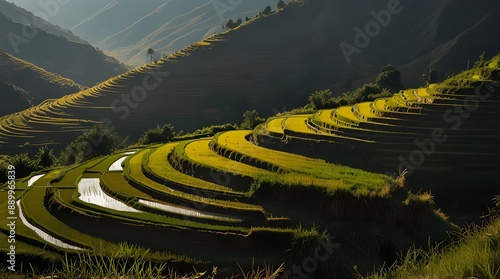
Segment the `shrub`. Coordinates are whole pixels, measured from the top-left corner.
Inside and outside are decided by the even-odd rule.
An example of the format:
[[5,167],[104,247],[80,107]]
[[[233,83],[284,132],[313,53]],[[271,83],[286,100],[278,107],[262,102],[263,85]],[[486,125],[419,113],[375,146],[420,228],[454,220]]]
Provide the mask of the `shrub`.
[[242,24],[242,20],[240,17],[235,23],[231,18],[226,24],[226,26],[231,29],[233,29],[241,25]]
[[17,178],[25,177],[30,175],[33,172],[39,170],[39,168],[35,161],[34,161],[29,157],[28,153],[24,153],[22,154],[18,154],[11,158],[9,162],[9,163],[15,167],[16,175]]
[[7,181],[7,176],[9,161],[9,157],[5,156],[0,156],[0,184],[2,184]]
[[378,93],[370,94],[366,97],[366,101],[371,101],[375,100],[379,98],[390,97],[394,95],[394,94],[389,91],[390,90],[384,89],[383,88],[382,92]]
[[401,76],[401,75],[400,71],[395,68],[395,67],[391,65],[387,65],[383,67],[382,67],[379,74],[376,79],[376,84],[381,88],[385,88],[391,91],[392,92],[396,92],[402,89]]
[[[354,93],[354,97],[356,101],[355,103],[362,101],[367,101],[369,100],[369,96],[372,96],[372,98],[377,95],[384,91],[380,89],[382,88],[378,84],[368,83],[369,84],[364,84],[361,88],[357,89]],[[389,89],[384,88],[386,93],[386,95],[388,91],[390,93]]]
[[329,108],[333,106],[334,106],[335,102],[333,94],[329,89],[325,90],[317,91],[310,95],[308,99],[310,104],[310,105],[317,109],[322,109]]
[[257,111],[256,110],[252,110],[252,111],[247,110],[243,115],[244,120],[240,126],[241,129],[253,129],[258,125],[265,122],[265,119],[260,117],[259,116]]
[[102,128],[100,125],[96,125],[90,130],[80,136],[74,141],[69,144],[66,149],[62,151],[59,160],[61,164],[71,165],[72,164],[79,163],[101,156],[110,154],[126,146],[127,139],[123,139],[117,134],[107,129]]
[[175,139],[184,139],[193,138],[201,136],[212,136],[220,132],[229,131],[238,129],[238,125],[229,123],[225,123],[227,124],[218,125],[214,125],[206,127],[204,127],[195,131],[194,132],[176,136]]
[[143,135],[138,141],[137,143],[139,144],[143,144],[145,145],[155,143],[163,143],[171,141],[172,138],[176,135],[174,131],[174,127],[170,124],[166,124],[161,127],[158,124],[157,127],[153,129],[147,130]]

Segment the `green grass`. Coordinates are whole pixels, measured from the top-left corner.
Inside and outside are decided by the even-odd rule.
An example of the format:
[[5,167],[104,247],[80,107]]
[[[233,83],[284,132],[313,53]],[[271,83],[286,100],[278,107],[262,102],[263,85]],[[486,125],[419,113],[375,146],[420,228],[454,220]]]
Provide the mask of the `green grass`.
[[[121,172],[106,172],[101,177],[101,185],[110,189],[110,194],[107,190],[103,189],[108,194],[125,203],[131,204],[131,202],[135,203],[138,209],[147,211],[149,209],[153,208],[138,202],[138,199],[153,202],[175,208],[179,208],[179,212],[170,212],[166,213],[160,212],[162,210],[155,210],[158,214],[162,214],[170,216],[174,214],[176,218],[181,218],[185,216],[182,213],[183,210],[189,210],[187,208],[157,200],[133,187],[124,180]],[[210,219],[229,222],[238,222],[235,219],[225,218],[213,215],[201,216],[190,214],[188,218],[195,218],[197,222],[206,222]]]
[[125,181],[121,172],[104,172],[101,177],[101,182],[111,189],[120,193],[127,196],[144,199],[152,199],[152,197],[141,191],[135,188],[129,184]]
[[45,207],[43,203],[43,200],[46,190],[45,188],[41,188],[35,187],[27,192],[21,200],[21,205],[23,208],[23,212],[27,220],[37,227],[54,236],[70,244],[82,247],[90,247],[99,245],[99,240],[92,236],[80,233],[79,231],[73,229],[50,214]]
[[268,174],[270,172],[235,161],[219,155],[210,149],[209,145],[212,139],[203,139],[201,140],[196,140],[188,142],[184,144],[180,144],[179,147],[183,148],[183,152],[186,158],[196,164],[201,164],[209,168],[214,168],[221,171],[251,177],[255,177]]
[[389,267],[378,271],[371,275],[363,277],[369,279],[378,279],[437,278],[471,278],[494,279],[500,278],[500,219],[498,219],[484,229],[480,229],[476,227],[466,231],[458,241],[443,247],[436,247],[428,251],[420,249],[411,249],[395,264]]
[[363,121],[359,119],[353,114],[352,110],[352,106],[345,106],[338,108],[335,112],[335,116],[340,120],[348,123],[352,125],[358,125],[358,124]]
[[307,119],[313,115],[310,114],[306,114],[308,115],[304,115],[290,116],[285,118],[283,123],[285,127],[285,129],[294,131],[295,132],[302,133],[306,135],[309,134],[313,134],[317,133],[313,131],[306,125]]
[[233,189],[193,177],[180,172],[170,165],[166,157],[176,148],[179,143],[176,142],[163,145],[143,155],[145,158],[143,166],[149,172],[163,180],[182,185],[193,189],[206,190],[215,192],[237,194]]
[[279,174],[229,159],[218,154],[211,150],[209,146],[210,141],[208,138],[203,140],[196,140],[181,144],[179,146],[184,148],[185,156],[196,164],[200,164],[223,171],[239,175],[251,177],[262,182],[276,183],[288,185],[303,186],[318,186],[329,189],[340,188],[346,188],[344,182],[337,179],[332,179],[312,177],[310,175],[296,172],[288,172]]
[[232,131],[219,134],[212,139],[220,146],[230,152],[236,152],[249,157],[278,166],[285,170],[309,176],[310,182],[315,178],[330,180],[330,186],[325,186],[328,192],[334,192],[339,189],[347,189],[352,191],[357,195],[367,195],[377,192],[386,191],[386,187],[393,182],[388,176],[372,173],[348,167],[327,163],[323,160],[309,158],[304,156],[264,148],[256,145],[247,140],[246,137],[251,131],[240,130],[242,131]]
[[284,119],[284,117],[280,117],[269,120],[266,124],[266,129],[270,132],[279,134],[283,134],[283,130],[282,123]]
[[84,203],[83,201],[78,200],[77,196],[78,196],[77,192],[71,189],[56,189],[56,199],[66,206],[76,211],[97,217],[109,217],[113,219],[132,224],[141,225],[149,224],[152,225],[166,228],[179,229],[191,229],[215,231],[229,231],[241,233],[247,233],[249,230],[238,226],[230,226],[214,225],[207,223],[196,222],[192,220],[184,220],[180,218],[174,218],[146,212],[123,212],[105,208],[91,204]]
[[[28,242],[32,245],[39,248],[43,247],[44,240],[40,238],[37,234],[23,224],[19,218],[19,210],[16,209],[14,216],[18,218],[16,221],[16,235],[21,235],[26,238]],[[0,194],[0,199],[3,203],[0,203],[0,213],[2,217],[11,216],[8,211],[8,196],[7,192],[2,191]],[[7,243],[7,235],[9,234],[10,228],[6,225],[9,225],[7,221],[0,223],[0,230],[2,233],[2,243]],[[5,251],[9,246],[7,245],[1,245],[0,250]],[[20,195],[22,195],[22,192],[16,193],[16,198],[19,198]]]
[[230,209],[234,209],[246,211],[262,211],[262,207],[238,202],[228,201],[209,198],[199,196],[175,190],[151,180],[144,175],[141,168],[143,161],[143,157],[151,151],[150,149],[145,149],[129,158],[131,159],[125,161],[126,164],[125,173],[128,178],[154,191],[167,196],[171,196],[183,200],[188,204],[202,204],[213,206]]

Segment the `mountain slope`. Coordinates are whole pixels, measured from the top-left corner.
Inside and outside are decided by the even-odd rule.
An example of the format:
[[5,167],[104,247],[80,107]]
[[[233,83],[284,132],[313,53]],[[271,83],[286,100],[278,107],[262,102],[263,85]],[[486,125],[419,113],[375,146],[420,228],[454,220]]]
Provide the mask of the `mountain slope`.
[[[155,58],[160,58],[164,54],[168,54],[184,48],[213,34],[223,32],[223,27],[229,19],[237,20],[238,18],[253,17],[261,11],[268,5],[275,9],[277,1],[272,0],[250,1],[221,1],[217,0],[187,1],[183,0],[115,1],[107,1],[98,3],[90,2],[72,1],[60,6],[60,11],[50,20],[69,29],[118,59],[130,65],[137,66],[144,64],[147,60],[145,53],[148,48],[152,47],[156,51]],[[37,5],[17,0],[13,1],[32,10],[40,9]]]
[[28,61],[51,72],[56,73],[69,78],[81,84],[89,86],[126,71],[125,67],[115,59],[105,55],[88,44],[68,41],[66,38],[47,33],[43,30],[13,21],[7,16],[0,12],[0,36],[6,39],[0,40],[0,48],[20,58]]
[[[380,36],[360,53],[352,57],[352,64],[346,64],[346,60],[338,46],[348,35],[347,31],[357,24],[356,19],[349,19],[348,14],[364,14],[365,9],[379,10],[385,7],[365,0],[364,5],[351,4],[349,13],[338,11],[334,2],[317,0],[304,6],[290,7],[279,14],[252,21],[239,28],[208,39],[203,43],[171,56],[157,63],[136,69],[93,88],[78,93],[2,119],[1,124],[7,130],[15,118],[25,120],[16,122],[15,133],[5,134],[2,140],[5,146],[15,147],[25,142],[27,137],[37,137],[32,143],[66,144],[92,125],[101,122],[123,136],[130,136],[131,140],[137,139],[144,130],[159,123],[170,123],[187,132],[208,125],[230,122],[241,122],[241,114],[248,109],[257,109],[262,115],[267,116],[275,113],[285,106],[289,108],[302,106],[311,92],[326,88],[334,88],[336,93],[343,89],[346,79],[352,77],[355,85],[376,74],[381,66],[390,63],[403,67],[404,81],[407,85],[420,84],[421,74],[431,67],[452,69],[457,72],[464,68],[448,62],[448,58],[464,53],[476,58],[483,50],[497,50],[497,41],[494,36],[484,36],[475,41],[467,41],[468,37],[478,33],[495,34],[499,32],[491,22],[500,11],[496,2],[488,1],[476,10],[492,10],[492,15],[483,16],[471,8],[471,16],[460,27],[445,13],[447,9],[466,6],[455,1],[438,3],[428,0],[424,4],[405,7],[410,13],[396,17]],[[446,30],[446,35],[427,36],[434,30]],[[401,35],[402,28],[412,34]],[[443,51],[445,45],[450,45],[447,51]],[[428,61],[431,52],[433,60]],[[366,18],[372,17],[368,11]]]
[[[80,38],[72,33],[71,31],[62,29],[62,28],[40,18],[35,17],[34,14],[26,10],[4,0],[0,0],[0,9],[1,13],[7,16],[13,21],[21,24],[30,25],[32,24],[52,35],[61,36],[65,37],[69,41],[83,43],[84,41]],[[39,6],[37,11],[41,13],[43,10]]]
[[82,86],[75,83],[74,81],[46,71],[28,62],[15,57],[5,52],[0,50],[0,99],[3,100],[0,104],[0,115],[8,114],[25,109],[31,106],[38,105],[43,101],[50,98],[59,98],[63,96],[83,90]]

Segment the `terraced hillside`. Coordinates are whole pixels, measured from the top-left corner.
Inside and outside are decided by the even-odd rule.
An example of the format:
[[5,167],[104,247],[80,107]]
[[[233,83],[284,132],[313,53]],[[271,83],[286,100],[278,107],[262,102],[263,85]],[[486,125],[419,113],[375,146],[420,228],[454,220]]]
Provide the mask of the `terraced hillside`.
[[[337,224],[355,224],[363,221],[401,236],[403,230],[412,229],[414,234],[395,244],[394,249],[408,249],[404,243],[424,243],[429,235],[437,240],[446,238],[446,232],[452,229],[438,212],[434,211],[428,197],[408,194],[399,181],[390,177],[332,164],[313,158],[262,148],[249,140],[252,130],[222,132],[213,138],[180,141],[127,151],[93,160],[71,167],[59,168],[18,180],[15,191],[8,192],[5,184],[0,193],[2,199],[1,214],[7,214],[8,195],[17,202],[15,214],[18,218],[16,237],[21,243],[59,253],[64,251],[79,252],[113,246],[123,242],[170,253],[171,259],[190,258],[233,268],[239,263],[246,267],[252,262],[278,264],[287,261],[292,264],[297,242],[320,239],[328,252],[335,248],[330,238],[318,232],[318,228],[339,232],[337,241],[345,241],[343,234],[352,229],[336,228]],[[326,263],[318,272],[326,276],[330,272]],[[10,234],[7,225],[2,224],[0,230],[4,236]],[[355,258],[342,256],[342,260],[351,263]],[[369,254],[369,263],[379,256]],[[332,264],[340,259],[332,258],[327,263]]]
[[[305,141],[320,141],[333,144],[331,152],[324,153],[326,160],[339,161],[367,169],[382,171],[394,171],[407,169],[412,172],[416,169],[438,172],[451,170],[456,166],[466,169],[496,170],[499,166],[500,147],[498,143],[500,138],[500,128],[496,120],[500,116],[498,110],[500,99],[498,93],[499,81],[472,81],[470,88],[466,88],[450,93],[435,83],[426,88],[410,89],[402,91],[391,97],[333,109],[320,110],[313,114],[287,116],[271,119],[256,132],[255,136],[264,144],[286,139],[297,140],[301,145]],[[296,148],[295,152],[307,154],[310,150]],[[287,151],[294,147],[293,143],[287,146]]]
[[[160,123],[170,123],[187,132],[205,126],[224,123],[240,123],[242,112],[255,109],[263,116],[270,115],[284,107],[291,108],[303,105],[308,95],[316,90],[342,85],[342,91],[347,78],[352,77],[353,81],[376,74],[381,65],[395,62],[388,59],[373,61],[374,57],[396,57],[400,50],[399,44],[389,44],[391,48],[384,48],[382,55],[370,55],[370,59],[355,59],[350,65],[346,65],[345,58],[338,46],[345,38],[345,32],[360,24],[353,19],[346,19],[338,9],[324,1],[312,1],[307,5],[290,7],[279,13],[252,21],[239,28],[205,40],[154,64],[141,67],[77,94],[43,104],[35,108],[14,114],[1,120],[3,148],[8,152],[16,153],[15,148],[25,143],[28,137],[34,146],[47,143],[64,146],[79,135],[80,131],[87,129],[97,122],[103,122],[124,137],[129,136],[133,142],[146,129]],[[422,53],[433,53],[427,50],[448,44],[446,40],[434,36],[432,42],[421,41],[426,50],[403,51],[409,57],[417,57]],[[427,21],[455,4],[430,1],[425,5]],[[475,44],[459,49],[477,55],[490,45],[484,37]],[[410,16],[394,17],[394,23],[386,31],[405,25],[399,21],[420,22],[422,18],[414,18]],[[458,44],[474,31],[462,32],[452,41]],[[329,13],[339,17],[344,24],[338,26],[328,18]],[[491,26],[487,23],[495,17],[488,15],[478,26]],[[414,37],[427,36],[428,32],[418,29]],[[411,60],[402,59],[398,64],[411,67]],[[481,19],[467,17],[469,25]],[[382,8],[370,1],[366,7]],[[363,51],[360,56],[368,56],[369,51]],[[421,80],[421,71],[417,76]],[[426,61],[427,57],[418,61]]]
[[4,115],[20,111],[39,104],[49,98],[59,98],[63,96],[81,91],[83,87],[71,80],[49,72],[33,64],[13,56],[1,50],[0,51],[0,80],[2,88],[0,99],[3,100],[0,104],[0,115]]
[[[427,159],[415,169],[443,173],[451,169],[491,172],[498,168],[500,130],[497,125],[500,60],[499,55],[483,66],[467,71],[440,84],[432,84],[425,88],[404,90],[392,97],[303,115],[287,115],[270,119],[254,130],[237,130],[218,133],[212,137],[184,140],[131,149],[73,166],[54,169],[18,180],[16,190],[8,193],[6,183],[0,192],[6,202],[10,193],[19,208],[16,214],[20,221],[17,233],[21,242],[34,247],[48,247],[53,253],[90,251],[99,247],[114,247],[123,242],[171,254],[167,260],[173,267],[181,259],[198,259],[204,264],[233,268],[236,264],[263,263],[294,265],[319,246],[332,254],[312,272],[318,279],[351,274],[354,264],[362,271],[368,271],[385,261],[393,262],[397,252],[407,250],[412,243],[418,246],[447,239],[454,228],[439,211],[434,210],[432,197],[428,194],[414,194],[404,187],[404,179],[353,168],[398,168],[398,155],[409,153],[409,161],[416,158],[415,140],[433,139],[433,150],[419,149]],[[68,105],[86,107],[76,93],[67,103],[46,102],[47,110]],[[17,130],[1,131],[22,135],[23,117],[18,114]],[[115,86],[116,80],[109,80],[100,90]],[[85,91],[85,98],[94,98],[94,88]],[[40,115],[38,125],[53,121]],[[2,224],[0,230],[4,234],[9,234],[8,225]],[[463,116],[460,122],[451,116],[455,112]],[[128,75],[122,75],[117,80],[128,80]],[[67,128],[78,129],[77,122]],[[0,205],[6,215],[7,205]],[[317,157],[326,157],[331,163]],[[421,146],[430,148],[431,143]]]

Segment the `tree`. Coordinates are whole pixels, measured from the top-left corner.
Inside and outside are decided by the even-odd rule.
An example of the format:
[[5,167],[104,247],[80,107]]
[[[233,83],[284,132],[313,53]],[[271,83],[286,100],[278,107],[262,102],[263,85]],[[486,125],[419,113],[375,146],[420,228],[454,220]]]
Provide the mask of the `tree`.
[[334,98],[333,93],[329,90],[320,90],[322,91],[317,91],[310,95],[308,99],[312,107],[316,109],[320,109],[331,108],[334,104]]
[[161,127],[158,124],[156,128],[154,128],[146,131],[143,135],[138,141],[139,142],[136,143],[145,145],[155,143],[164,143],[169,142],[175,135],[174,128],[175,127],[170,124],[166,124]]
[[383,87],[382,90],[377,84],[369,83],[368,84],[364,84],[362,87],[357,89],[354,94],[356,98],[355,102],[353,104],[358,102],[365,101],[371,98],[370,96],[374,96],[381,93],[383,91]]
[[9,164],[15,167],[16,175],[18,177],[24,177],[28,176],[33,172],[38,170],[38,168],[35,162],[29,157],[28,153],[24,153],[22,154],[18,154],[11,158]]
[[240,124],[241,129],[253,129],[258,125],[264,122],[266,120],[260,117],[259,117],[258,113],[256,110],[252,110],[252,111],[247,110],[243,115],[243,119],[244,119],[241,125]]
[[242,20],[240,17],[235,23],[231,18],[226,24],[226,26],[231,29],[233,29],[241,25],[243,21]]
[[54,150],[49,148],[46,144],[45,146],[40,148],[35,155],[36,161],[39,167],[43,168],[47,168],[52,166],[55,165],[56,161],[56,157],[54,155]]
[[239,18],[238,19],[235,24],[236,26],[237,27],[241,25],[243,21],[241,20],[243,19]]
[[427,85],[435,83],[439,82],[438,81],[438,74],[437,70],[433,68],[429,70],[428,74],[424,74],[423,73],[422,78]]
[[152,64],[153,60],[153,56],[155,52],[152,48],[149,48],[147,51],[147,56],[151,57],[150,58],[150,61]]
[[269,15],[272,11],[271,7],[269,6],[267,6],[263,11],[262,13],[265,15]]
[[125,147],[127,140],[122,138],[117,134],[107,129],[102,128],[101,125],[95,125],[92,129],[81,135],[74,141],[70,143],[60,156],[60,163],[68,165],[83,162],[97,157],[110,154],[120,149]]
[[10,158],[11,157],[0,155],[0,184],[2,184],[8,180],[8,169]]
[[376,84],[382,89],[386,88],[392,92],[396,92],[402,89],[401,76],[401,75],[400,71],[395,68],[395,67],[391,65],[387,65],[383,67],[382,67],[379,74],[376,79]]
[[282,9],[286,7],[286,3],[282,0],[280,0],[279,2],[278,0],[277,7],[278,9]]

